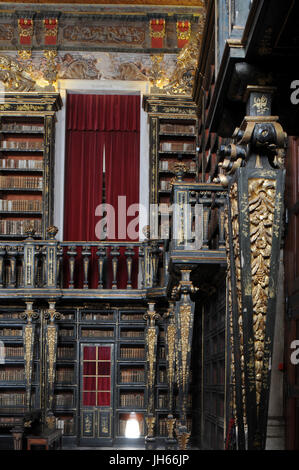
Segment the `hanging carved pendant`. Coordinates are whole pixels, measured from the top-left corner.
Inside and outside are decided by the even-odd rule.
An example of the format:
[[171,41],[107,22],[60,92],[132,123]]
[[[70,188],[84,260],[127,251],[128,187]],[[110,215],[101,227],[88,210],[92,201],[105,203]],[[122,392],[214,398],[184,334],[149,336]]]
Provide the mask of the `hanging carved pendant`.
[[[249,87],[249,109],[253,116],[246,116],[240,128],[234,132],[236,143],[222,148],[220,154],[224,159],[222,166],[226,173],[222,179],[229,189],[228,196],[227,243],[230,293],[231,343],[233,353],[233,379],[236,385],[232,394],[238,425],[238,444],[240,449],[265,449],[270,386],[271,366],[276,306],[276,296],[282,225],[284,173],[282,166],[286,137],[275,116],[270,116],[270,95]],[[258,103],[262,105],[257,117],[254,111]],[[247,428],[247,446],[245,440],[245,424]]]
[[25,366],[25,370],[26,392],[26,406],[30,409],[31,401],[31,386],[32,382],[33,362],[33,356],[34,334],[34,326],[30,323],[24,327],[23,335],[24,339],[24,346]]

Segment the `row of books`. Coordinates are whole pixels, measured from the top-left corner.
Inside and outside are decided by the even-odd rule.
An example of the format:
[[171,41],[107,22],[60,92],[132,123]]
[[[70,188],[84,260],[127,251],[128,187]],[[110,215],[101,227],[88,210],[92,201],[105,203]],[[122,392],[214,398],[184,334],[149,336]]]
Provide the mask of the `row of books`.
[[0,330],[0,336],[16,336],[21,337],[22,335],[22,329],[3,328],[2,328]]
[[63,313],[62,315],[62,319],[67,320],[74,320],[74,313]]
[[144,348],[132,348],[122,347],[120,350],[120,357],[123,359],[144,359],[145,353],[145,352]]
[[144,369],[122,369],[120,372],[120,377],[121,383],[142,382],[144,382],[145,378],[145,376]]
[[165,383],[167,380],[167,373],[165,369],[159,369],[158,375],[158,379],[160,383]]
[[41,141],[37,140],[35,141],[2,141],[1,144],[0,150],[4,150],[8,149],[13,150],[34,150],[43,151],[43,144]]
[[161,408],[167,408],[168,406],[168,398],[167,394],[160,394],[158,397],[158,407]]
[[125,393],[127,394],[122,393],[120,396],[120,406],[123,407],[131,407],[142,408],[144,405],[144,394],[142,393]]
[[[160,160],[159,165],[159,169],[162,171],[173,171],[174,167],[174,162],[170,162],[166,160]],[[193,161],[186,165],[189,171],[193,172],[196,171],[196,162]]]
[[[158,424],[158,434],[161,436],[167,436],[168,434],[167,424],[168,420],[167,418],[160,418]],[[187,428],[190,432],[191,430],[192,424],[192,420],[191,418],[187,418]]]
[[17,212],[27,212],[25,211],[41,212],[42,210],[42,201],[40,200],[8,200],[0,199],[0,210],[2,211]]
[[175,141],[173,142],[160,142],[160,151],[191,151],[191,152],[195,151],[195,147],[193,142],[185,142]]
[[5,346],[4,351],[4,357],[7,358],[23,358],[24,356],[24,350],[23,346]]
[[7,367],[5,367],[0,369],[0,381],[24,381],[24,368],[20,368],[12,367],[13,368]]
[[54,394],[54,402],[56,406],[64,406],[71,407],[73,404],[73,394],[71,393],[56,393],[58,394]]
[[161,436],[167,436],[168,434],[168,429],[167,425],[168,423],[168,419],[166,418],[160,418],[158,422],[158,434]]
[[[127,423],[127,419],[119,419],[119,435],[121,436],[125,436]],[[141,422],[140,420],[138,421],[139,425],[140,435],[144,435],[144,423],[143,419]]]
[[74,373],[73,369],[65,368],[60,368],[56,370],[56,382],[67,382],[72,383],[74,379]]
[[29,176],[0,176],[0,189],[42,189],[43,187],[43,178],[41,177]]
[[26,399],[25,392],[18,392],[12,393],[11,389],[10,391],[0,393],[0,406],[12,406],[25,405],[26,403]]
[[13,122],[14,123],[3,123],[2,126],[2,131],[17,132],[41,132],[41,134],[44,130],[44,126],[43,125],[39,125],[17,124]]
[[122,337],[131,338],[143,338],[144,336],[144,331],[132,330],[121,330],[120,336]]
[[43,161],[41,160],[32,160],[18,159],[20,160],[12,159],[0,159],[0,168],[7,169],[43,169]]
[[171,182],[166,180],[161,180],[160,183],[160,189],[163,191],[167,190],[171,190]]
[[114,314],[112,313],[105,314],[103,313],[82,313],[81,318],[83,320],[96,320],[103,321],[101,320],[108,321],[113,321],[114,317]]
[[57,350],[57,358],[60,359],[73,359],[74,357],[74,349],[73,347],[69,347],[59,346]]
[[21,235],[25,234],[27,229],[32,228],[35,230],[37,235],[41,233],[42,223],[42,221],[38,219],[32,220],[27,219],[23,220],[4,220],[0,221],[0,234],[5,235]]
[[123,313],[121,315],[121,320],[128,321],[130,320],[131,321],[143,320],[144,313],[131,313],[127,314]]
[[180,133],[189,134],[194,134],[195,132],[195,127],[194,125],[182,124],[173,124],[165,123],[160,125],[160,131],[161,133],[165,133],[182,134]]
[[68,329],[59,329],[58,334],[59,337],[72,337],[74,336],[74,332],[72,328]]
[[0,320],[7,319],[20,319],[21,317],[21,312],[1,312],[0,315]]
[[64,417],[59,417],[57,427],[58,429],[62,429],[64,435],[68,435],[73,433],[74,431],[74,420],[73,416],[62,416]]
[[159,359],[166,359],[166,352],[165,347],[161,346],[163,347],[160,347],[158,351],[158,355]]
[[109,330],[91,329],[83,329],[82,332],[82,337],[113,337],[114,335],[114,330]]

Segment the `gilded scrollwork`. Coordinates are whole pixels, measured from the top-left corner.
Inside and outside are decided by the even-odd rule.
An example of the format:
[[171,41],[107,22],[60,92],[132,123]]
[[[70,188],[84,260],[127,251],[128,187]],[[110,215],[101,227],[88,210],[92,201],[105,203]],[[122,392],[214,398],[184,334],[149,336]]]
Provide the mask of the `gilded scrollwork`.
[[256,383],[257,403],[259,403],[262,384],[262,372],[265,347],[265,333],[266,317],[269,293],[269,285],[270,263],[273,229],[273,223],[275,208],[275,200],[276,184],[275,180],[259,178],[255,179],[249,179],[248,185],[249,207],[251,252],[252,295],[253,305],[253,321],[254,343],[255,373]]
[[148,417],[153,412],[154,408],[154,395],[153,391],[155,383],[155,374],[157,342],[158,328],[155,324],[155,321],[161,316],[154,310],[155,304],[153,303],[149,303],[149,309],[145,315],[144,314],[144,319],[148,322],[146,334],[147,361],[147,384],[149,397],[148,402]]
[[224,216],[225,216],[224,222],[226,235],[225,240],[226,251],[227,261],[227,278],[228,296],[229,318],[230,352],[230,363],[231,385],[231,409],[234,417],[236,420],[236,391],[235,372],[234,349],[233,327],[232,304],[232,298],[231,275],[231,268],[229,243],[228,230],[228,211],[226,207]]
[[48,378],[49,384],[53,386],[55,379],[55,370],[56,354],[57,334],[57,330],[55,325],[48,325],[47,330],[47,334],[48,356]]
[[154,435],[154,427],[156,419],[154,415],[149,415],[144,419],[146,420],[147,430],[147,437],[153,437]]
[[185,386],[186,387],[189,375],[189,370],[187,360],[188,352],[190,352],[189,334],[191,323],[192,318],[191,317],[192,313],[190,304],[182,304],[180,307],[179,313],[180,335],[180,339],[179,348],[181,352],[181,379],[182,385],[185,390]]
[[[242,387],[242,396],[243,406],[245,410],[245,385],[244,362],[244,351],[243,328],[242,305],[242,296],[241,273],[240,244],[239,246],[239,221],[238,216],[239,212],[237,196],[237,183],[235,183],[231,186],[229,194],[231,206],[231,217],[233,245],[235,265],[236,277],[237,302],[238,306],[238,324],[239,330],[240,352],[241,373]],[[244,421],[246,420],[245,413],[244,414]]]
[[13,60],[10,56],[0,55],[0,81],[2,81],[4,85],[7,90],[21,92],[28,91],[32,91],[35,87],[35,83],[17,61]]

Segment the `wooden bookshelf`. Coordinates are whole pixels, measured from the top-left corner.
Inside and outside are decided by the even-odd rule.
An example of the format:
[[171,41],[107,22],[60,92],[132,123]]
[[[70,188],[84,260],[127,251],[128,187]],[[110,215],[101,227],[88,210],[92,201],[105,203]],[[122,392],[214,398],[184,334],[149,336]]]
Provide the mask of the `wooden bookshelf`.
[[46,238],[46,228],[53,223],[53,179],[55,132],[55,112],[60,109],[62,102],[59,94],[53,93],[42,94],[34,93],[24,93],[18,94],[6,93],[2,98],[6,106],[0,105],[0,239],[18,239],[26,237],[26,231],[30,228],[35,229],[35,238]]

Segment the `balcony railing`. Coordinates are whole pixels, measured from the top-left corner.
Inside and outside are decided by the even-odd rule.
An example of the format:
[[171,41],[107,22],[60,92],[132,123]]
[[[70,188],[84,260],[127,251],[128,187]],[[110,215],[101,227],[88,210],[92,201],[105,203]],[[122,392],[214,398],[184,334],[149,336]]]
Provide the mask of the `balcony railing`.
[[224,209],[226,201],[226,192],[217,185],[213,184],[189,183],[178,182],[173,185],[172,197],[173,207],[169,220],[170,222],[169,237],[153,239],[147,239],[142,242],[78,242],[61,242],[55,239],[57,231],[53,227],[48,230],[49,240],[35,240],[32,233],[23,241],[4,241],[0,243],[0,289],[47,289],[72,291],[77,290],[131,290],[164,287],[168,284],[169,270],[169,262],[220,262],[225,259]]
[[217,184],[201,183],[190,183],[178,182],[173,185],[172,198],[173,209],[172,220],[171,247],[171,251],[181,252],[199,251],[203,254],[208,251],[225,251],[224,214],[226,203],[226,191]]
[[34,288],[65,289],[140,289],[158,286],[157,268],[160,251],[158,243],[149,241],[132,243],[122,242],[60,242],[54,239],[48,240],[36,240],[29,238],[20,242],[0,242],[0,289],[7,288],[17,288],[30,289]]

